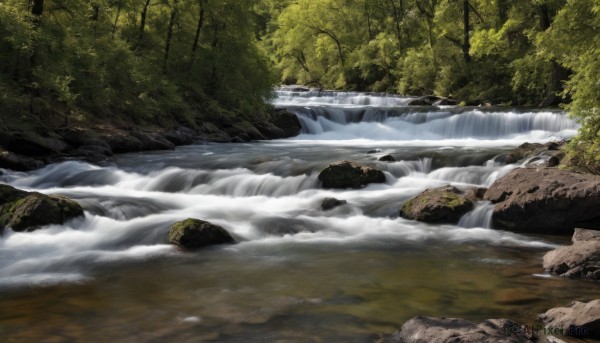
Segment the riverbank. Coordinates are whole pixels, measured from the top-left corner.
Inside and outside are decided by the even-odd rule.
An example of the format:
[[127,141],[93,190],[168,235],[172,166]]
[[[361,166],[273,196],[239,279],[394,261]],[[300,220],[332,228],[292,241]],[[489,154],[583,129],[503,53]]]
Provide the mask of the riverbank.
[[158,150],[172,150],[177,146],[205,142],[242,142],[293,137],[300,133],[300,124],[295,116],[283,109],[271,108],[267,114],[250,120],[234,116],[217,115],[212,121],[201,122],[193,126],[180,124],[174,121],[170,121],[161,125],[150,123],[140,125],[126,121],[80,121],[62,125],[52,125],[22,118],[5,122],[0,132],[0,168],[24,171],[37,169],[47,164],[68,160],[81,160],[91,162],[100,162],[118,153]]

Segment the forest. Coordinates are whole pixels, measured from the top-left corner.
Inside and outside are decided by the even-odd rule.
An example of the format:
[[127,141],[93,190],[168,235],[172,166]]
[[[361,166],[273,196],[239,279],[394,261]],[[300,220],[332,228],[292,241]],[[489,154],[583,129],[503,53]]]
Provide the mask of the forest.
[[268,104],[273,88],[281,84],[299,84],[317,88],[451,97],[466,105],[489,103],[496,105],[542,107],[562,106],[584,124],[579,135],[570,145],[574,161],[595,172],[600,171],[600,3],[594,0],[253,0],[5,0],[0,3],[0,103],[3,132],[24,125],[87,125],[100,123],[169,126],[182,125],[206,131],[218,125],[223,118],[268,119],[271,110]]

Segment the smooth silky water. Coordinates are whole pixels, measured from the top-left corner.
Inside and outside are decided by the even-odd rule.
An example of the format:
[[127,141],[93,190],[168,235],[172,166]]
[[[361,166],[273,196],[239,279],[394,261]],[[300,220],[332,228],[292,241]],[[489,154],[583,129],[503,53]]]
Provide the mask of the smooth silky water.
[[[540,261],[545,252],[561,244],[569,244],[569,237],[522,235],[490,229],[491,204],[482,202],[457,225],[427,225],[397,217],[402,202],[427,188],[451,184],[461,188],[490,186],[497,178],[520,166],[501,164],[503,153],[524,142],[544,142],[572,137],[578,127],[561,112],[485,111],[471,110],[455,115],[456,108],[424,109],[406,107],[407,99],[363,94],[280,92],[277,102],[299,115],[304,133],[293,139],[242,144],[203,144],[181,147],[173,151],[126,154],[98,166],[71,160],[26,173],[3,170],[0,181],[28,190],[63,194],[77,200],[86,210],[85,217],[30,233],[6,232],[0,239],[0,336],[3,342],[152,342],[371,342],[398,329],[405,320],[417,315],[461,317],[476,321],[506,317],[529,325],[537,324],[536,316],[548,308],[599,297],[597,283],[559,278],[545,274]],[[170,223],[190,217],[211,221],[229,230],[240,243],[192,252],[182,252],[164,242]],[[319,188],[317,173],[329,163],[344,158],[385,170],[387,182],[357,190],[326,190]],[[325,196],[347,200],[348,204],[323,213],[318,206]],[[377,158],[390,152],[398,162],[378,162]]]

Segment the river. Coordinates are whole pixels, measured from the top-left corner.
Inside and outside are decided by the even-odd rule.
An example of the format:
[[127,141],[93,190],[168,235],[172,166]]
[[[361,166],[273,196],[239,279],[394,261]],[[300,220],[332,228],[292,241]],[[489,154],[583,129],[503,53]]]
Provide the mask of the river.
[[[86,210],[85,217],[30,233],[7,232],[0,239],[0,336],[3,342],[113,342],[117,341],[138,342],[371,342],[398,329],[405,320],[417,315],[456,316],[474,320],[505,317],[534,325],[537,314],[576,299],[597,296],[597,289],[588,282],[545,275],[540,263],[544,252],[568,241],[568,237],[521,235],[489,228],[491,205],[482,202],[457,225],[429,225],[398,218],[400,203],[428,188],[451,184],[461,188],[488,185],[520,164],[502,164],[502,155],[522,142],[545,142],[573,137],[579,127],[561,111],[541,111],[441,108],[407,106],[408,98],[370,94],[279,91],[275,103],[297,114],[303,126],[302,134],[291,139],[234,144],[202,144],[179,147],[175,150],[120,155],[100,166],[71,160],[26,173],[2,170],[0,181],[27,190],[66,195],[78,201]],[[240,243],[188,253],[164,243],[170,223],[192,217],[224,226]],[[386,182],[357,190],[326,190],[319,188],[317,173],[330,162],[346,159],[385,170]],[[321,211],[318,204],[325,197],[341,198],[349,203],[329,211]],[[398,162],[378,162],[378,157],[391,153]]]

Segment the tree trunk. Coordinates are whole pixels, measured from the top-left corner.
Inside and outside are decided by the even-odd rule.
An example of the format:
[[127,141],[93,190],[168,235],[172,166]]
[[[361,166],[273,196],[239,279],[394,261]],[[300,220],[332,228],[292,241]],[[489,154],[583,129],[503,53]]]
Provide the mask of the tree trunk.
[[165,43],[165,49],[164,54],[163,69],[166,70],[172,41],[173,32],[173,28],[176,20],[178,9],[178,4],[179,0],[173,0],[173,4],[171,9],[171,13],[170,17],[167,31],[167,35]]
[[471,57],[469,53],[470,47],[470,31],[469,33],[470,26],[469,22],[470,12],[470,6],[468,0],[463,0],[463,19],[464,33],[463,44],[462,49],[465,62],[468,63],[471,61]]
[[138,46],[142,44],[141,43],[143,39],[145,31],[145,27],[147,14],[148,8],[150,4],[151,0],[146,0],[146,1],[142,10],[141,15],[140,29]]
[[194,42],[192,48],[192,55],[194,55],[199,43],[200,36],[202,27],[203,27],[204,21],[205,10],[204,5],[204,0],[200,0],[199,3],[200,8],[199,17],[196,29]]
[[43,13],[44,5],[44,0],[33,0],[32,2],[31,13],[32,15],[40,17]]
[[[559,94],[564,88],[563,84],[568,78],[570,74],[569,70],[561,66],[556,60],[552,60],[551,63],[552,74],[547,91],[542,101],[539,105],[541,107],[555,106],[561,103],[563,99]],[[544,5],[540,6],[540,26],[544,31],[550,28],[552,21],[552,16],[548,7],[545,3]]]

